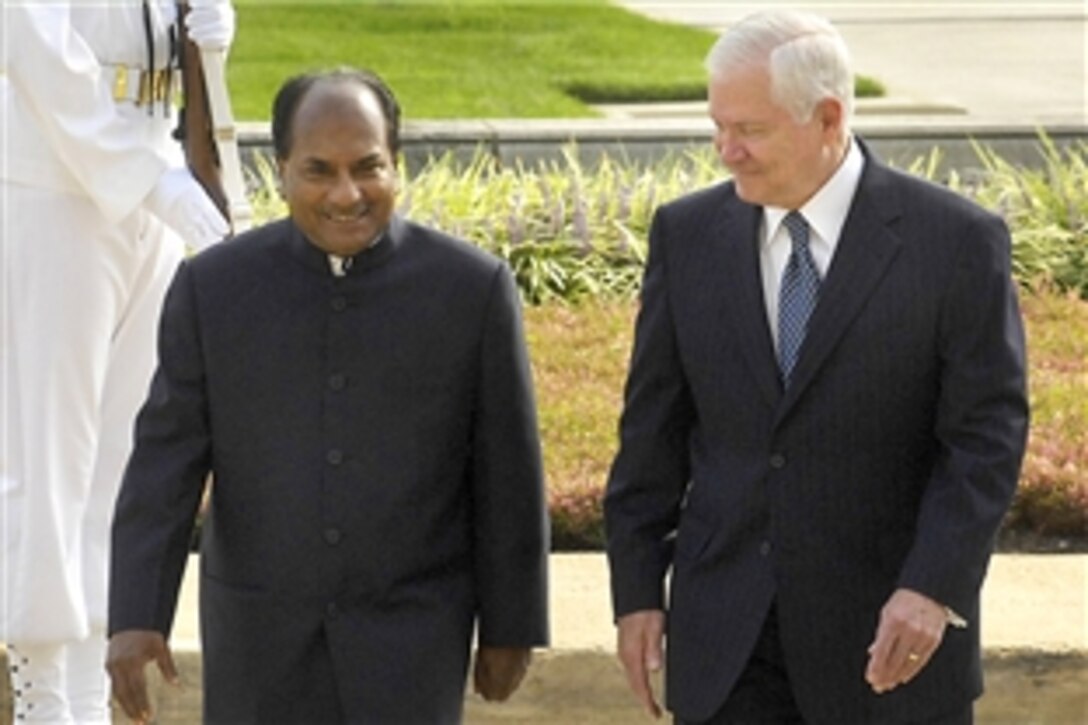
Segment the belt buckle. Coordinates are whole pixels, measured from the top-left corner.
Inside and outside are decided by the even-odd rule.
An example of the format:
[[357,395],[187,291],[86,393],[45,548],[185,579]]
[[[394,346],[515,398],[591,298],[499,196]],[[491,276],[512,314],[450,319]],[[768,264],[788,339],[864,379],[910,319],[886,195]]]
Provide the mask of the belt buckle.
[[143,106],[148,104],[152,101],[154,80],[148,70],[142,70],[139,75],[139,86],[137,95],[135,101],[137,106]]
[[129,78],[128,67],[123,64],[113,65],[113,72],[114,76],[113,81],[112,95],[115,102],[120,102],[129,99]]
[[159,69],[154,72],[120,64],[110,67],[113,73],[112,96],[115,102],[130,102],[137,106],[144,106],[167,100],[170,96],[173,69]]

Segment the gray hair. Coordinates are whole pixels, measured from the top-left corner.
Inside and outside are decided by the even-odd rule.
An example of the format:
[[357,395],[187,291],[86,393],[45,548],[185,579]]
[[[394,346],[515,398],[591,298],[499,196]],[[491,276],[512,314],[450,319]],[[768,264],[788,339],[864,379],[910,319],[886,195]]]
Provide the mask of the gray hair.
[[827,97],[838,99],[843,107],[847,126],[853,114],[854,78],[849,50],[838,31],[824,18],[806,13],[782,11],[756,13],[740,20],[721,35],[706,57],[705,66],[712,80],[726,76],[733,69],[740,67],[765,66],[770,73],[772,98],[800,123],[810,120],[817,104]]

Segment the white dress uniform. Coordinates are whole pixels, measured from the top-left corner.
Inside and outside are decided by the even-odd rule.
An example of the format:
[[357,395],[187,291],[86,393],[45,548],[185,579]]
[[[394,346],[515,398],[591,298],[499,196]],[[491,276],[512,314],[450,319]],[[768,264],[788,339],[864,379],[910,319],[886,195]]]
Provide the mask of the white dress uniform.
[[169,79],[176,10],[171,2],[127,0],[40,3],[4,0],[2,65],[0,69],[0,230],[2,234],[2,319],[0,323],[0,527],[0,640],[7,643],[17,719],[57,722],[108,722],[108,690],[104,669],[109,526],[122,471],[130,449],[132,423],[153,371],[155,336],[163,294],[186,248],[181,238],[146,208],[145,201],[166,170],[182,166],[179,144],[170,137],[178,118],[168,102],[179,80]]

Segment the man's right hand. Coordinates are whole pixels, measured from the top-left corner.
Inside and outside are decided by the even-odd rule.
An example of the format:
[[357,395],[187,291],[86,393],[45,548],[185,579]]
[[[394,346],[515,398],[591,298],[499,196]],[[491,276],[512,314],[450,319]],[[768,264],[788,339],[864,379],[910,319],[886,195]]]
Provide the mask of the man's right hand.
[[656,718],[661,717],[662,709],[655,697],[650,681],[650,674],[661,670],[663,661],[662,649],[665,621],[665,613],[660,610],[640,610],[623,616],[618,619],[618,656],[624,668],[629,686],[639,701],[650,715]]
[[151,715],[145,672],[146,664],[154,660],[165,679],[172,684],[178,683],[177,671],[164,637],[160,632],[147,630],[127,630],[116,633],[110,637],[106,664],[112,683],[113,694],[127,716],[137,723],[149,722]]

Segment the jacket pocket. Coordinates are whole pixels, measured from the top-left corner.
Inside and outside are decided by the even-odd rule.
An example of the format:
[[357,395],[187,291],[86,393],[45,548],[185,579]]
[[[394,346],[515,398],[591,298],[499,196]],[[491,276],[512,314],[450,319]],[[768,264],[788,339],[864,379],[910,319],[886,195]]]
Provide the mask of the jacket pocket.
[[685,510],[681,516],[676,543],[676,553],[678,558],[686,558],[693,561],[698,559],[706,550],[717,528],[690,510]]

